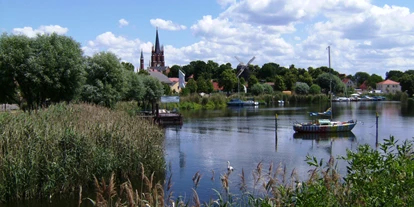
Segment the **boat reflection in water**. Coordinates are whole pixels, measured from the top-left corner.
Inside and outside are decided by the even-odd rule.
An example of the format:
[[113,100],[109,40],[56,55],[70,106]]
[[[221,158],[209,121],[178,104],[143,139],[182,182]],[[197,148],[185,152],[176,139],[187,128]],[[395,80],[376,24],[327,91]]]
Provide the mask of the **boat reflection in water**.
[[336,139],[344,138],[347,139],[354,140],[356,137],[353,132],[349,131],[347,132],[341,132],[323,133],[312,133],[296,132],[293,134],[293,138],[296,139],[304,139],[323,140],[328,140],[333,138]]

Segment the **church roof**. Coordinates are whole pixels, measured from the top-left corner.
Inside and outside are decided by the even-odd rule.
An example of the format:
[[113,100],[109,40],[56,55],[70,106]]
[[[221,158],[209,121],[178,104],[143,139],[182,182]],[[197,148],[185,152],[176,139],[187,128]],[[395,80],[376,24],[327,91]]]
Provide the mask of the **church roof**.
[[158,32],[158,28],[156,29],[156,33],[155,48],[155,52],[156,54],[160,54],[161,51],[160,46]]
[[160,72],[159,72],[156,70],[149,69],[148,71],[151,77],[153,77],[157,79],[161,82],[164,83],[171,84],[172,82],[173,81],[169,80],[169,78]]

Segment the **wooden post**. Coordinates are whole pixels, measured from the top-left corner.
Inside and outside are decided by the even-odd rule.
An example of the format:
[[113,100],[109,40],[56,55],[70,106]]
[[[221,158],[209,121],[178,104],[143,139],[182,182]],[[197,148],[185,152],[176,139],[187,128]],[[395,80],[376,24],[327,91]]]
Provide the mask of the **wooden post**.
[[279,115],[275,114],[275,148],[276,152],[278,148],[277,149],[278,143],[278,137],[277,133],[278,123],[278,116]]
[[376,113],[376,145],[378,148],[378,119],[379,115],[377,111]]

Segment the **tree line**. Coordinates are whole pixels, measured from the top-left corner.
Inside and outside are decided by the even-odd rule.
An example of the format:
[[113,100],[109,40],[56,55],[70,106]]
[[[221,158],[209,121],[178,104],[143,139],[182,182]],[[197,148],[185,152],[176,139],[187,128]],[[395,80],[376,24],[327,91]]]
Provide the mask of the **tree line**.
[[[41,35],[31,38],[21,35],[13,35],[3,34],[0,38],[0,103],[17,103],[25,110],[32,110],[51,103],[76,101],[87,102],[112,107],[119,101],[127,101],[134,100],[144,107],[156,101],[163,95],[169,95],[173,93],[169,86],[151,77],[144,71],[134,72],[134,67],[131,63],[123,62],[114,54],[110,52],[99,52],[90,57],[84,55],[80,44],[70,37],[53,33]],[[170,67],[169,77],[177,77],[180,69],[186,74],[187,86],[181,91],[182,95],[199,92],[212,93],[214,89],[211,80],[215,80],[224,91],[230,93],[242,89],[245,84],[249,92],[254,95],[276,91],[290,90],[300,94],[311,94],[328,93],[331,89],[336,94],[344,93],[348,90],[341,79],[348,78],[355,82],[357,87],[363,83],[367,85],[369,89],[375,89],[377,83],[384,80],[380,75],[363,72],[357,72],[353,75],[343,75],[331,68],[324,66],[316,68],[297,68],[292,64],[287,68],[272,62],[266,63],[261,67],[257,65],[251,65],[238,77],[236,76],[242,67],[238,66],[234,69],[230,63],[220,65],[212,60],[207,61],[197,60],[181,67],[177,65]],[[386,78],[400,82],[402,89],[412,96],[414,91],[414,70],[409,70],[404,72],[392,70],[386,73]]]
[[[309,67],[307,69],[301,68],[297,68],[292,64],[287,68],[272,62],[266,63],[261,67],[257,65],[249,65],[247,70],[242,73],[238,80],[237,75],[241,67],[233,68],[230,63],[220,65],[212,60],[205,61],[197,60],[181,67],[177,65],[172,66],[168,75],[170,77],[178,77],[178,70],[182,70],[186,74],[187,88],[184,93],[204,92],[209,93],[213,90],[210,80],[217,81],[220,87],[226,92],[230,92],[237,91],[239,82],[243,85],[247,85],[248,90],[253,94],[257,94],[276,91],[282,91],[287,90],[294,91],[298,94],[310,94],[329,93],[331,86],[333,92],[337,94],[349,92],[354,88],[349,88],[341,81],[346,78],[352,80],[358,89],[364,82],[368,90],[372,90],[376,88],[376,84],[384,80],[380,75],[363,72],[357,72],[353,75],[349,75],[341,74],[333,69],[323,66],[317,68]],[[391,70],[385,74],[387,79],[399,82],[402,87],[402,91],[406,91],[411,97],[414,92],[414,70],[408,70],[404,72],[395,70]],[[263,83],[272,83],[273,87],[269,89],[269,84]]]
[[130,63],[121,62],[117,56],[110,52],[99,52],[91,57],[83,55],[81,45],[70,37],[54,34],[39,35],[33,38],[21,35],[13,35],[3,34],[0,38],[0,103],[15,103],[20,105],[23,110],[32,110],[51,103],[79,101],[97,104],[112,108],[116,102],[134,100],[143,105],[149,104],[164,94],[164,86],[156,79],[151,77],[144,73],[134,73],[134,66]]

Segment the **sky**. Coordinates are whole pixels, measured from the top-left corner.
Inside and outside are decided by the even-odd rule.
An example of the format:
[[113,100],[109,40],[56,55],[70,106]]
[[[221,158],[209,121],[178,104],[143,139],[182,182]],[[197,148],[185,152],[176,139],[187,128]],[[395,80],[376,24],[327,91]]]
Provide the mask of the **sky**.
[[114,53],[123,61],[130,62],[139,68],[140,51],[144,52],[145,66],[149,63],[152,47],[155,42],[156,27],[158,29],[160,42],[164,47],[164,52],[166,65],[186,65],[195,60],[212,60],[220,64],[229,63],[235,68],[239,62],[235,57],[246,63],[254,56],[253,65],[261,65],[271,62],[287,67],[293,64],[297,68],[329,66],[327,47],[330,45],[331,67],[340,73],[353,75],[357,72],[365,72],[385,77],[386,72],[392,70],[406,71],[414,68],[414,1],[400,0],[284,0],[121,0],[114,1],[104,0],[73,0],[69,1],[53,0],[0,0],[0,33],[21,34],[33,37],[37,34],[56,33],[69,36],[80,43],[85,55],[91,56],[99,51],[109,51]]

